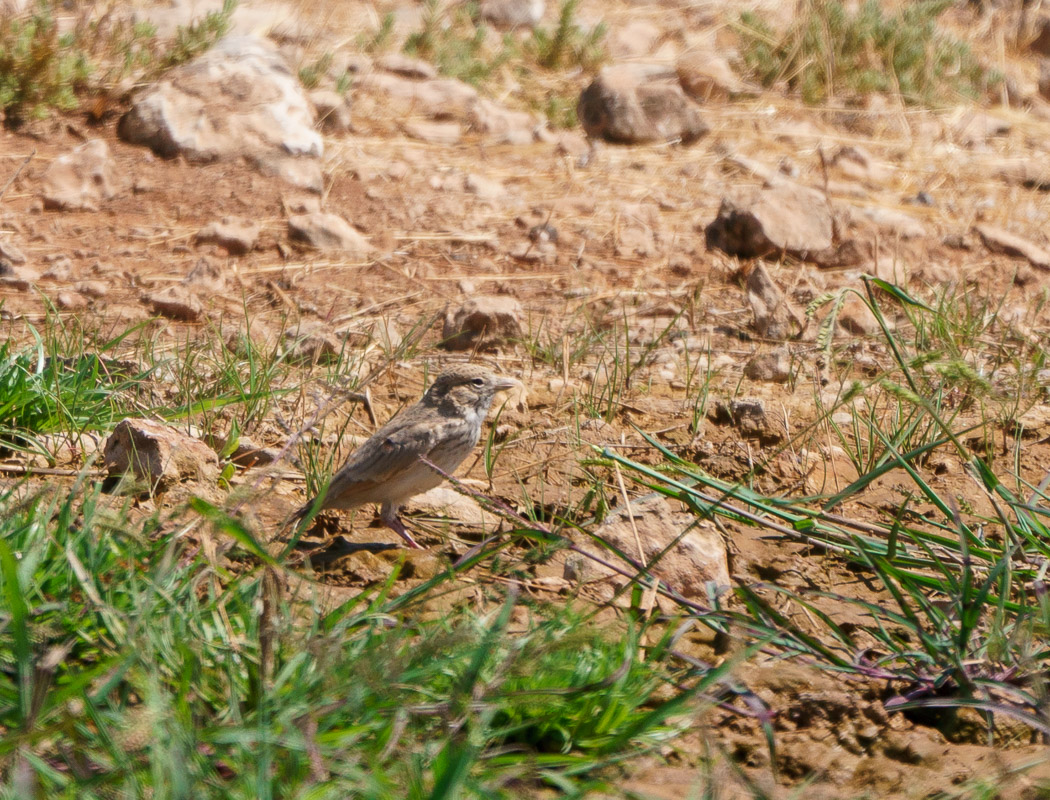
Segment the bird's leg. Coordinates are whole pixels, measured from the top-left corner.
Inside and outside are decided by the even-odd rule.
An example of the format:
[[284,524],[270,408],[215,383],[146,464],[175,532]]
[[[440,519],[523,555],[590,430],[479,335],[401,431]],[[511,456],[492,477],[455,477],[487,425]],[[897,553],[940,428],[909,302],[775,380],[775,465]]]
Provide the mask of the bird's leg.
[[409,548],[418,549],[425,549],[414,540],[405,527],[397,513],[398,507],[388,503],[384,503],[381,508],[380,517],[381,521],[388,527],[404,539]]

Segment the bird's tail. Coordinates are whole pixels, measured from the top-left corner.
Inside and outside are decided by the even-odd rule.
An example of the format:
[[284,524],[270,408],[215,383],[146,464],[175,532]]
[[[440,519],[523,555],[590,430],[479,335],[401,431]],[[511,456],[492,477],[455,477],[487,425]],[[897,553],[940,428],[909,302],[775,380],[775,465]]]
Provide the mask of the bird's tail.
[[295,536],[299,535],[298,528],[304,519],[305,519],[314,511],[315,499],[303,505],[283,522],[279,530],[277,538],[284,540],[288,540]]

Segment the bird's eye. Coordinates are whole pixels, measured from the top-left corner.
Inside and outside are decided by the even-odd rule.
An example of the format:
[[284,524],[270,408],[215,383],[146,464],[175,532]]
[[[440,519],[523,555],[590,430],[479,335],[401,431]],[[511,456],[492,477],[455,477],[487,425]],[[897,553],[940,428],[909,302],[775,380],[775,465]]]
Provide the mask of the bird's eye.
[[477,377],[471,381],[472,385],[479,387],[483,386],[485,382],[483,378]]

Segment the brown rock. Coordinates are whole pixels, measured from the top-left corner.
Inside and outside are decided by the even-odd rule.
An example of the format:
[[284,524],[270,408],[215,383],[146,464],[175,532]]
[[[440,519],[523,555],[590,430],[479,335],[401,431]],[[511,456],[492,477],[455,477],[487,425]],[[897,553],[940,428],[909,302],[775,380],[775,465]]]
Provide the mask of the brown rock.
[[796,310],[790,300],[786,298],[769,274],[764,264],[759,262],[748,273],[746,286],[749,302],[753,311],[755,328],[759,335],[773,340],[786,340],[799,338],[805,326],[804,317]]
[[856,295],[851,294],[843,303],[838,313],[837,321],[839,326],[845,331],[850,334],[866,336],[876,335],[882,331],[877,319],[867,304]]
[[480,11],[482,19],[501,29],[535,28],[542,19],[545,9],[545,0],[481,0]]
[[203,306],[200,300],[192,293],[183,287],[179,286],[171,286],[166,289],[146,295],[143,299],[152,309],[154,313],[179,321],[193,322],[198,321],[203,313]]
[[294,73],[274,43],[254,35],[235,35],[222,38],[216,45],[191,61],[168,72],[160,80],[151,82],[134,97],[130,110],[119,120],[118,135],[131,143],[145,145],[164,157],[181,156],[194,163],[243,158],[260,168],[302,187],[320,191],[323,140],[314,127],[314,113]]
[[1028,45],[1030,51],[1044,57],[1050,57],[1050,16],[1043,15],[1037,21],[1035,25],[1036,33],[1035,37]]
[[725,58],[712,50],[704,48],[683,54],[676,63],[676,72],[681,86],[689,96],[700,102],[725,99],[754,90],[738,78]]
[[678,140],[685,144],[694,142],[709,132],[709,127],[703,120],[698,106],[688,98],[677,83],[663,82],[644,82],[635,71],[624,67],[607,67],[581,94],[576,110],[582,126],[589,136],[619,143],[632,144]]
[[523,313],[521,305],[515,298],[507,296],[487,296],[483,295],[469,299],[457,309],[448,313],[444,322],[442,346],[451,349],[467,349],[478,345],[491,346],[505,341],[523,338],[521,320]]
[[718,215],[705,229],[707,246],[744,258],[789,254],[804,260],[810,259],[817,253],[831,249],[833,242],[833,219],[826,200],[819,192],[789,181],[782,181],[770,186],[748,192],[739,192],[724,197]]
[[213,243],[222,246],[232,255],[243,255],[255,248],[260,232],[260,225],[256,222],[236,217],[225,217],[219,222],[212,222],[200,230],[195,238],[198,243]]
[[438,77],[438,71],[431,63],[402,54],[392,53],[380,57],[375,62],[375,68],[408,78],[418,80],[430,80]]
[[82,295],[75,292],[64,291],[60,291],[56,296],[55,302],[57,307],[62,310],[76,310],[81,309],[87,306],[88,300]]
[[742,398],[729,401],[720,401],[713,406],[710,415],[716,423],[733,425],[744,437],[757,437],[762,440],[773,441],[782,439],[784,431],[776,422],[769,417],[761,400],[756,398]]
[[78,210],[97,211],[100,202],[115,196],[117,183],[115,168],[108,146],[103,140],[93,139],[79,146],[70,153],[55,159],[44,173],[42,181],[42,195],[45,208],[69,211]]
[[15,245],[11,242],[6,240],[0,239],[0,258],[9,262],[14,265],[21,265],[26,263],[27,259],[23,252]]
[[771,352],[757,354],[748,361],[744,368],[744,375],[753,380],[765,381],[779,383],[784,383],[791,379],[791,360],[789,351],[785,348],[778,348]]
[[149,486],[151,492],[163,491],[182,481],[189,480],[212,482],[218,478],[218,459],[214,451],[202,442],[162,423],[143,419],[125,419],[118,424],[104,444],[104,463],[110,477],[121,477],[129,473]]
[[456,144],[462,136],[463,129],[461,124],[457,122],[436,122],[423,120],[405,122],[404,128],[407,135],[411,138],[434,144]]
[[1050,270],[1050,252],[1038,245],[1024,238],[1003,229],[991,225],[981,224],[975,226],[975,230],[986,247],[992,252],[1025,259],[1034,266],[1040,269]]
[[302,324],[298,329],[285,331],[284,335],[288,354],[291,359],[312,362],[326,361],[336,357],[342,352],[344,346],[337,336],[322,323]]
[[341,217],[333,213],[316,212],[290,217],[288,221],[289,235],[290,239],[322,250],[340,250],[356,258],[363,258],[373,250],[367,239]]
[[[630,509],[615,510],[595,532],[595,536],[626,554],[635,562],[644,561],[654,575],[687,598],[708,598],[708,584],[718,587],[728,587],[730,583],[725,545],[719,532],[712,526],[696,526],[696,516],[680,510],[660,496],[630,503]],[[566,574],[569,579],[598,579],[617,588],[627,582],[627,578],[595,562],[586,563],[577,560],[570,564]],[[616,564],[632,574],[636,571],[629,562],[619,559],[609,551],[595,547],[589,538],[581,543],[581,548]]]
[[336,134],[345,133],[351,129],[352,125],[350,103],[346,96],[334,90],[316,90],[310,93],[309,98],[316,112],[317,122],[321,129],[327,132]]
[[182,283],[186,286],[213,293],[222,293],[226,287],[226,276],[221,267],[213,261],[206,258],[200,258],[184,279]]

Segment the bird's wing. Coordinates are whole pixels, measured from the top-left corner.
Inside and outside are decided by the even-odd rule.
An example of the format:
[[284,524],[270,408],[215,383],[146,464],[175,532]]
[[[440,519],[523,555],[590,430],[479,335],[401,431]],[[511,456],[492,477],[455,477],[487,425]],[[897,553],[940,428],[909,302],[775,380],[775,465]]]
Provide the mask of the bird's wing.
[[357,493],[367,494],[369,489],[394,478],[405,470],[417,465],[420,455],[428,456],[437,445],[455,435],[455,429],[466,424],[460,420],[443,420],[436,422],[431,420],[400,425],[381,429],[352,454],[346,463],[333,477],[326,494],[326,505],[337,505],[337,497],[348,501]]

